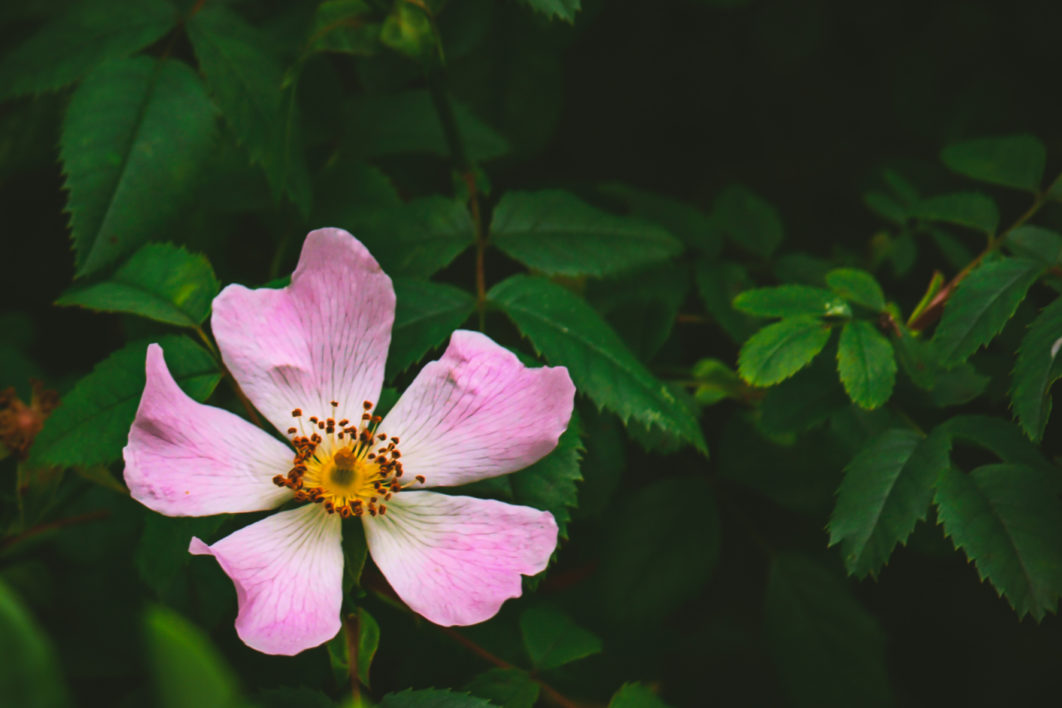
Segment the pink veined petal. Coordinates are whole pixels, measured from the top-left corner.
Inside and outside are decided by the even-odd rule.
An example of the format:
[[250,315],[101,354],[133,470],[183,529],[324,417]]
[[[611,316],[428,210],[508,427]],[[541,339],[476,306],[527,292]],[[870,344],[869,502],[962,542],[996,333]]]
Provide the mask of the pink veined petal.
[[214,556],[225,573],[232,579],[236,589],[239,610],[235,626],[240,639],[250,647],[266,654],[292,655],[319,645],[335,636],[341,627],[342,577],[344,560],[341,545],[341,528],[339,516],[326,514],[320,505],[308,504],[292,510],[277,513],[235,532],[210,546],[194,537],[188,551],[193,554]]
[[288,447],[260,429],[227,411],[195,402],[180,389],[169,372],[160,345],[150,344],[146,356],[146,384],[123,454],[125,465],[124,478],[133,498],[157,512],[171,516],[197,516],[271,509],[291,498],[291,492],[272,483],[273,476],[290,470],[293,453]]
[[250,289],[237,285],[227,286],[213,302],[212,328],[225,363],[251,401],[281,432],[293,425],[291,412],[298,407],[306,416],[331,417],[330,401],[339,401],[336,419],[360,420],[364,400],[378,402],[394,316],[395,296],[391,281],[365,247],[345,230],[329,228],[309,232],[290,285],[282,289]]
[[552,515],[547,512],[497,501],[429,492],[408,491],[397,494],[388,504],[386,515],[363,518],[368,546],[373,559],[400,598],[411,608],[432,622],[445,626],[476,624],[495,615],[504,601],[521,595],[521,575],[532,575],[544,570],[557,543],[558,528]]
[[425,366],[386,417],[378,429],[399,438],[405,478],[424,475],[427,487],[458,485],[523,469],[552,451],[569,423],[573,408],[575,388],[565,367],[526,368],[512,353],[478,332],[456,330],[443,357]]

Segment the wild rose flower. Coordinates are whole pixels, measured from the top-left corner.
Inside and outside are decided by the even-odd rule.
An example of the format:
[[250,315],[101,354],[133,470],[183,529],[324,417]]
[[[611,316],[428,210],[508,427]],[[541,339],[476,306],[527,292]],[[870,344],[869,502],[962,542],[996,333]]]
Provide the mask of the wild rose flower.
[[134,499],[169,517],[269,510],[292,501],[301,504],[256,522],[210,545],[193,537],[189,552],[213,555],[235,584],[239,608],[235,628],[245,644],[264,653],[290,655],[325,642],[339,632],[342,589],[341,518],[360,517],[371,556],[400,598],[415,611],[439,625],[468,625],[492,618],[506,599],[521,595],[521,576],[542,572],[557,543],[557,526],[550,512],[495,501],[419,490],[467,483],[520,470],[552,451],[570,419],[575,389],[564,367],[528,369],[512,354],[479,332],[455,331],[442,358],[426,365],[385,418],[375,415],[394,315],[395,295],[389,278],[361,243],[340,229],[322,229],[309,233],[288,288],[253,290],[230,284],[213,301],[212,327],[224,362],[254,406],[291,441],[291,446],[228,411],[194,402],[175,385],[158,344],[147,348],[145,389],[124,452],[125,478]]

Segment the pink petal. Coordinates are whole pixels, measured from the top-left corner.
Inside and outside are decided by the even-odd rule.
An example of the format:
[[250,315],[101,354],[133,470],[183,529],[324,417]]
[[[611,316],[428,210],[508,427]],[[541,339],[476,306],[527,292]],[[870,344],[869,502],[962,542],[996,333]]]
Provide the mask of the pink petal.
[[426,476],[426,486],[451,486],[512,472],[530,465],[554,449],[572,414],[575,388],[565,367],[526,368],[512,353],[478,332],[456,330],[442,358],[425,366],[380,425],[381,432],[400,438],[399,447],[406,479],[419,475]]
[[124,478],[133,498],[157,512],[171,516],[197,516],[271,509],[289,499],[292,493],[271,483],[272,476],[286,473],[291,467],[293,452],[284,444],[230,412],[195,402],[179,388],[169,372],[160,345],[152,344],[147,348],[145,388],[123,454],[125,465]]
[[521,574],[532,575],[545,569],[557,542],[558,527],[550,513],[528,507],[506,504],[498,501],[428,492],[400,492],[388,503],[386,515],[363,518],[369,550],[373,559],[400,598],[411,608],[432,622],[445,626],[475,624],[496,615],[504,600],[521,596]]
[[226,287],[213,302],[212,328],[225,363],[253,404],[282,432],[293,425],[291,412],[298,407],[306,416],[331,417],[331,400],[340,402],[336,418],[360,419],[366,399],[378,403],[394,315],[395,297],[391,281],[365,247],[345,230],[329,228],[309,232],[289,287],[251,290],[237,284]]
[[339,516],[327,514],[319,505],[310,504],[291,510],[277,513],[237,531],[209,546],[197,538],[192,539],[188,552],[198,555],[213,555],[235,585],[239,610],[235,626],[240,639],[250,647],[266,654],[293,655],[326,642],[337,634],[341,626],[343,555],[341,545],[341,528]]

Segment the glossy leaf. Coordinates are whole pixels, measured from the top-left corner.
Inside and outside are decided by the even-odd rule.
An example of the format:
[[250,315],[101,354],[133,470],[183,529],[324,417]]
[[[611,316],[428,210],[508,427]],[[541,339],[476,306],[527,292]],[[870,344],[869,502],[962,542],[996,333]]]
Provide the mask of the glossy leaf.
[[567,366],[578,390],[625,421],[632,418],[646,425],[658,427],[689,442],[702,452],[707,450],[698,422],[684,405],[630,353],[617,336],[592,308],[574,294],[560,286],[545,280],[517,275],[495,286],[488,294],[488,299],[504,311],[550,364]]
[[891,555],[896,543],[905,543],[918,521],[924,520],[933,496],[934,483],[938,475],[949,466],[950,441],[947,435],[935,434],[925,437],[913,431],[901,429],[891,429],[874,439],[846,466],[844,479],[838,491],[837,501],[828,526],[831,545],[841,544],[841,550],[848,572],[858,577],[875,576]]
[[999,333],[1014,314],[1029,289],[1045,269],[1040,263],[1022,258],[1004,258],[980,266],[970,273],[959,285],[945,307],[933,339],[934,346],[944,365],[953,365],[962,362],[982,346],[986,345]]
[[463,290],[450,285],[410,279],[394,279],[397,304],[388,363],[389,379],[402,372],[421,359],[430,349],[444,343],[451,333],[466,321],[475,309],[475,299]]
[[601,277],[626,271],[665,260],[681,251],[681,243],[662,228],[652,223],[608,213],[591,206],[569,193],[558,190],[547,190],[536,192],[507,192],[494,210],[491,226],[492,243],[513,258],[548,275],[586,275]]
[[72,96],[60,138],[60,154],[66,179],[71,230],[79,276],[100,270],[143,243],[166,232],[193,189],[193,182],[210,149],[214,136],[214,110],[198,77],[182,62],[142,57],[105,63],[88,75]]
[[893,391],[897,367],[892,344],[873,324],[864,320],[854,320],[846,323],[842,329],[838,344],[837,363],[839,375],[846,391],[853,402],[866,409],[874,409],[888,401]]
[[845,301],[828,290],[804,285],[783,285],[775,287],[746,290],[733,299],[733,309],[758,317],[789,317],[798,315],[847,317],[851,315],[851,309]]
[[995,232],[999,223],[999,212],[995,202],[984,194],[972,192],[964,192],[941,195],[924,199],[914,207],[913,215],[921,219],[958,225],[991,234]]
[[1026,435],[1034,441],[1041,439],[1052,410],[1051,385],[1062,376],[1062,361],[1058,356],[1062,341],[1062,299],[1057,299],[1043,310],[1031,324],[1022,341],[1014,368],[1010,394],[1013,410]]
[[755,386],[771,386],[788,378],[809,364],[828,342],[831,330],[829,325],[815,318],[804,316],[786,318],[762,328],[743,345],[739,354],[738,372],[745,381]]
[[576,624],[568,615],[554,608],[542,607],[531,607],[523,612],[520,617],[520,628],[525,648],[535,668],[542,670],[557,668],[582,658],[602,652],[602,642],[597,636]]
[[1046,149],[1042,141],[1032,135],[1013,135],[1002,137],[982,138],[949,145],[941,151],[941,159],[947,167],[955,172],[979,181],[1035,192],[1039,190],[1043,175],[1046,159]]
[[1057,496],[1057,489],[1048,485],[1039,471],[1019,464],[996,464],[980,467],[967,474],[951,468],[938,480],[936,498],[938,517],[947,535],[976,564],[980,578],[990,580],[1001,596],[1005,596],[1020,618],[1029,613],[1039,622],[1047,612],[1055,612],[1062,589],[1062,553],[1057,540],[1062,537],[1062,505]]
[[885,307],[885,297],[881,287],[870,273],[859,269],[851,268],[840,268],[832,270],[826,274],[826,282],[833,291],[850,302],[878,312],[882,311]]
[[219,290],[219,285],[209,262],[203,255],[190,253],[177,246],[161,243],[144,245],[112,275],[101,282],[83,286],[76,286],[62,294],[56,301],[57,305],[77,306],[103,311],[128,313],[179,326],[194,328],[201,324],[210,313],[211,302]]

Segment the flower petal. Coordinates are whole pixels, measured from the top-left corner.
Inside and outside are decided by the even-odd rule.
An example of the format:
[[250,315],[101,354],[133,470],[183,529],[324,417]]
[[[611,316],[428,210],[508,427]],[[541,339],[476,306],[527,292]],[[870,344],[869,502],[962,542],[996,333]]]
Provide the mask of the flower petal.
[[250,289],[237,285],[227,286],[213,302],[212,328],[224,361],[250,400],[282,432],[292,424],[291,411],[299,407],[308,416],[331,417],[331,400],[340,402],[337,418],[360,419],[364,400],[378,402],[395,308],[395,296],[391,281],[365,247],[345,230],[330,228],[309,232],[290,285],[282,289]]
[[196,537],[192,539],[188,552],[198,555],[213,555],[235,585],[239,609],[235,626],[240,639],[250,647],[267,654],[293,655],[327,641],[336,635],[341,626],[343,555],[341,545],[341,527],[338,515],[329,515],[318,505],[308,504],[292,510],[277,513],[237,531],[209,546]]
[[512,472],[530,465],[553,450],[569,422],[573,408],[575,388],[565,367],[526,368],[512,353],[478,332],[456,330],[442,358],[426,365],[383,421],[379,430],[399,437],[405,478],[424,474],[427,486],[452,486]]
[[228,411],[195,402],[180,389],[169,372],[160,345],[150,344],[146,356],[146,384],[123,454],[125,465],[124,478],[133,498],[155,511],[171,516],[197,516],[272,509],[291,497],[291,491],[272,484],[272,477],[289,471],[294,453],[288,447],[265,432]]
[[411,608],[432,622],[445,626],[475,624],[495,615],[504,601],[521,595],[521,574],[532,575],[544,570],[557,543],[558,528],[551,513],[527,507],[507,504],[499,501],[429,492],[400,492],[388,503],[386,515],[363,518],[368,546],[373,559],[400,598]]

